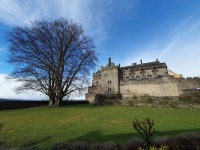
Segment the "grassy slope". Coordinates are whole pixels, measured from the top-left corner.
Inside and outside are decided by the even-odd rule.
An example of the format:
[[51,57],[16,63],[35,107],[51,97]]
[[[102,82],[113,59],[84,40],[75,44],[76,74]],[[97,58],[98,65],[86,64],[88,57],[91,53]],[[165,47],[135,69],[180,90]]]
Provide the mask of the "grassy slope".
[[166,135],[170,134],[173,135],[181,132],[194,131],[200,130],[200,110],[169,109],[161,108],[142,108],[115,106],[96,107],[89,105],[80,105],[78,106],[70,106],[59,108],[54,108],[42,107],[25,109],[0,111],[0,123],[4,123],[4,127],[0,133],[0,145],[6,145],[10,147],[27,146],[36,144],[44,148],[58,141],[67,141],[71,142],[75,141],[100,142],[111,140],[122,143],[138,135],[133,129],[131,125],[135,117],[142,119],[149,117],[153,118],[156,124],[156,128],[159,132],[160,135]]

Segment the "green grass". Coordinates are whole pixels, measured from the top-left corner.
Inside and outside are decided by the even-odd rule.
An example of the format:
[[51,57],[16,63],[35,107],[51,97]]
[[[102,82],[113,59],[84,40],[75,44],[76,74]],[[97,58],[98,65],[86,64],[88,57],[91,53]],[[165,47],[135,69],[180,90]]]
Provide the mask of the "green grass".
[[147,117],[153,118],[155,122],[155,128],[159,131],[158,135],[174,135],[182,132],[195,131],[200,131],[200,110],[178,109],[156,108],[138,108],[134,107],[112,106],[106,106],[100,107],[89,105],[79,105],[75,106],[69,106],[58,108],[41,107],[25,109],[12,110],[0,111],[0,123],[4,124],[3,128],[0,132],[0,147],[20,147],[24,146],[37,145],[42,148],[47,148],[55,142],[63,141],[72,142],[76,141],[99,142],[99,143],[110,140],[113,140],[119,143],[125,142],[129,139],[139,135],[132,129],[132,122],[134,118],[143,119]]

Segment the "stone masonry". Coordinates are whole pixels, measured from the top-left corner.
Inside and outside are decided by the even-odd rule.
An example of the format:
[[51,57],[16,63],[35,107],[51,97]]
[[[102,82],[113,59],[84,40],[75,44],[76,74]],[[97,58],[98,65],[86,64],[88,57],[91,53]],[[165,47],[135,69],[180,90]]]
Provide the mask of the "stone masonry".
[[142,59],[140,64],[133,63],[133,64],[129,66],[121,67],[111,62],[111,58],[108,58],[108,64],[104,67],[103,67],[95,73],[93,73],[92,86],[88,87],[88,93],[86,93],[86,98],[90,103],[94,103],[96,93],[97,94],[122,94],[123,98],[137,96],[142,96],[147,95],[155,97],[179,97],[183,93],[185,89],[190,88],[195,88],[200,87],[200,78],[190,79],[184,79],[182,75],[177,74],[167,69],[166,63],[162,63],[157,59],[153,62],[146,63],[142,63]]

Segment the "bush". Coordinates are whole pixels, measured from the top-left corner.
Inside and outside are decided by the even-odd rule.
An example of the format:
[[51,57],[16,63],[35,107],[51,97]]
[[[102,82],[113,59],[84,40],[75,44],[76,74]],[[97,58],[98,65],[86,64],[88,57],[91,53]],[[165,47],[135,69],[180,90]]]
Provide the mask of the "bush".
[[127,150],[138,150],[138,147],[140,147],[144,144],[143,140],[142,140],[138,138],[133,138],[135,139],[131,139],[126,142],[124,146],[124,149]]
[[120,103],[119,100],[120,98],[121,100],[122,96],[121,94],[96,94],[95,96],[95,100],[94,104],[97,105],[102,105],[100,106],[105,105],[112,105]]
[[104,105],[106,100],[106,95],[104,94],[96,94],[95,97],[95,104],[98,105]]
[[180,96],[180,100],[191,104],[200,104],[200,92],[196,93],[190,93],[184,94]]
[[168,146],[170,150],[193,150],[198,149],[199,146],[200,148],[200,142],[199,144],[200,138],[200,132],[187,132],[189,133],[184,133],[177,135],[174,137],[167,136],[163,137],[160,137],[155,140],[156,145],[159,146],[166,145]]
[[87,150],[88,148],[87,143],[85,142],[79,141],[72,144],[72,150]]
[[8,150],[43,150],[36,146],[29,146],[31,147],[26,147],[16,148],[12,148]]
[[[149,150],[168,150],[169,149],[168,146],[162,146],[159,148],[152,146],[151,146]],[[138,150],[145,150],[143,148],[139,147]]]
[[90,146],[90,150],[102,150],[103,149],[103,145],[102,144],[94,143]]
[[154,135],[157,131],[154,128],[154,124],[155,126],[153,119],[152,120],[149,118],[147,118],[142,121],[138,121],[137,117],[136,119],[135,117],[135,122],[134,120],[132,125],[135,130],[139,133],[145,142],[146,146],[146,149],[149,150],[150,146],[152,142],[152,139]]
[[119,149],[119,145],[117,144],[113,141],[108,141],[104,143],[103,144],[103,150],[118,150]]
[[159,137],[155,138],[155,140],[154,141],[157,146],[167,145],[169,143],[173,140],[173,137],[171,136],[162,136],[164,137]]
[[50,147],[50,150],[71,150],[71,148],[70,144],[63,142],[59,142],[54,144]]

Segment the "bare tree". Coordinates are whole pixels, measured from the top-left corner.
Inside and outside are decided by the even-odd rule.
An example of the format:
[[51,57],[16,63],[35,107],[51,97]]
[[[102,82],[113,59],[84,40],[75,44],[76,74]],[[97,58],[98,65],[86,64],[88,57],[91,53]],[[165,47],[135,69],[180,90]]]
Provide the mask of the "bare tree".
[[98,59],[97,58],[98,54],[94,51],[95,47],[91,38],[85,35],[84,31],[81,25],[71,21],[62,18],[57,20],[51,21],[45,20],[32,22],[31,25],[23,27],[15,27],[9,34],[9,39],[10,45],[9,52],[9,63],[13,64],[15,67],[14,71],[11,73],[10,78],[18,81],[23,84],[15,90],[18,92],[22,92],[32,90],[41,92],[45,94],[49,97],[49,105],[59,106],[60,102],[63,98],[67,96],[71,93],[76,91],[80,92],[88,86],[90,70],[94,68]]
[[134,122],[133,120],[133,124],[132,125],[135,130],[141,135],[145,142],[146,146],[146,150],[149,150],[150,148],[151,142],[152,144],[152,139],[155,133],[157,132],[154,127],[155,123],[154,123],[153,119],[147,118],[142,121],[139,121],[136,117]]

